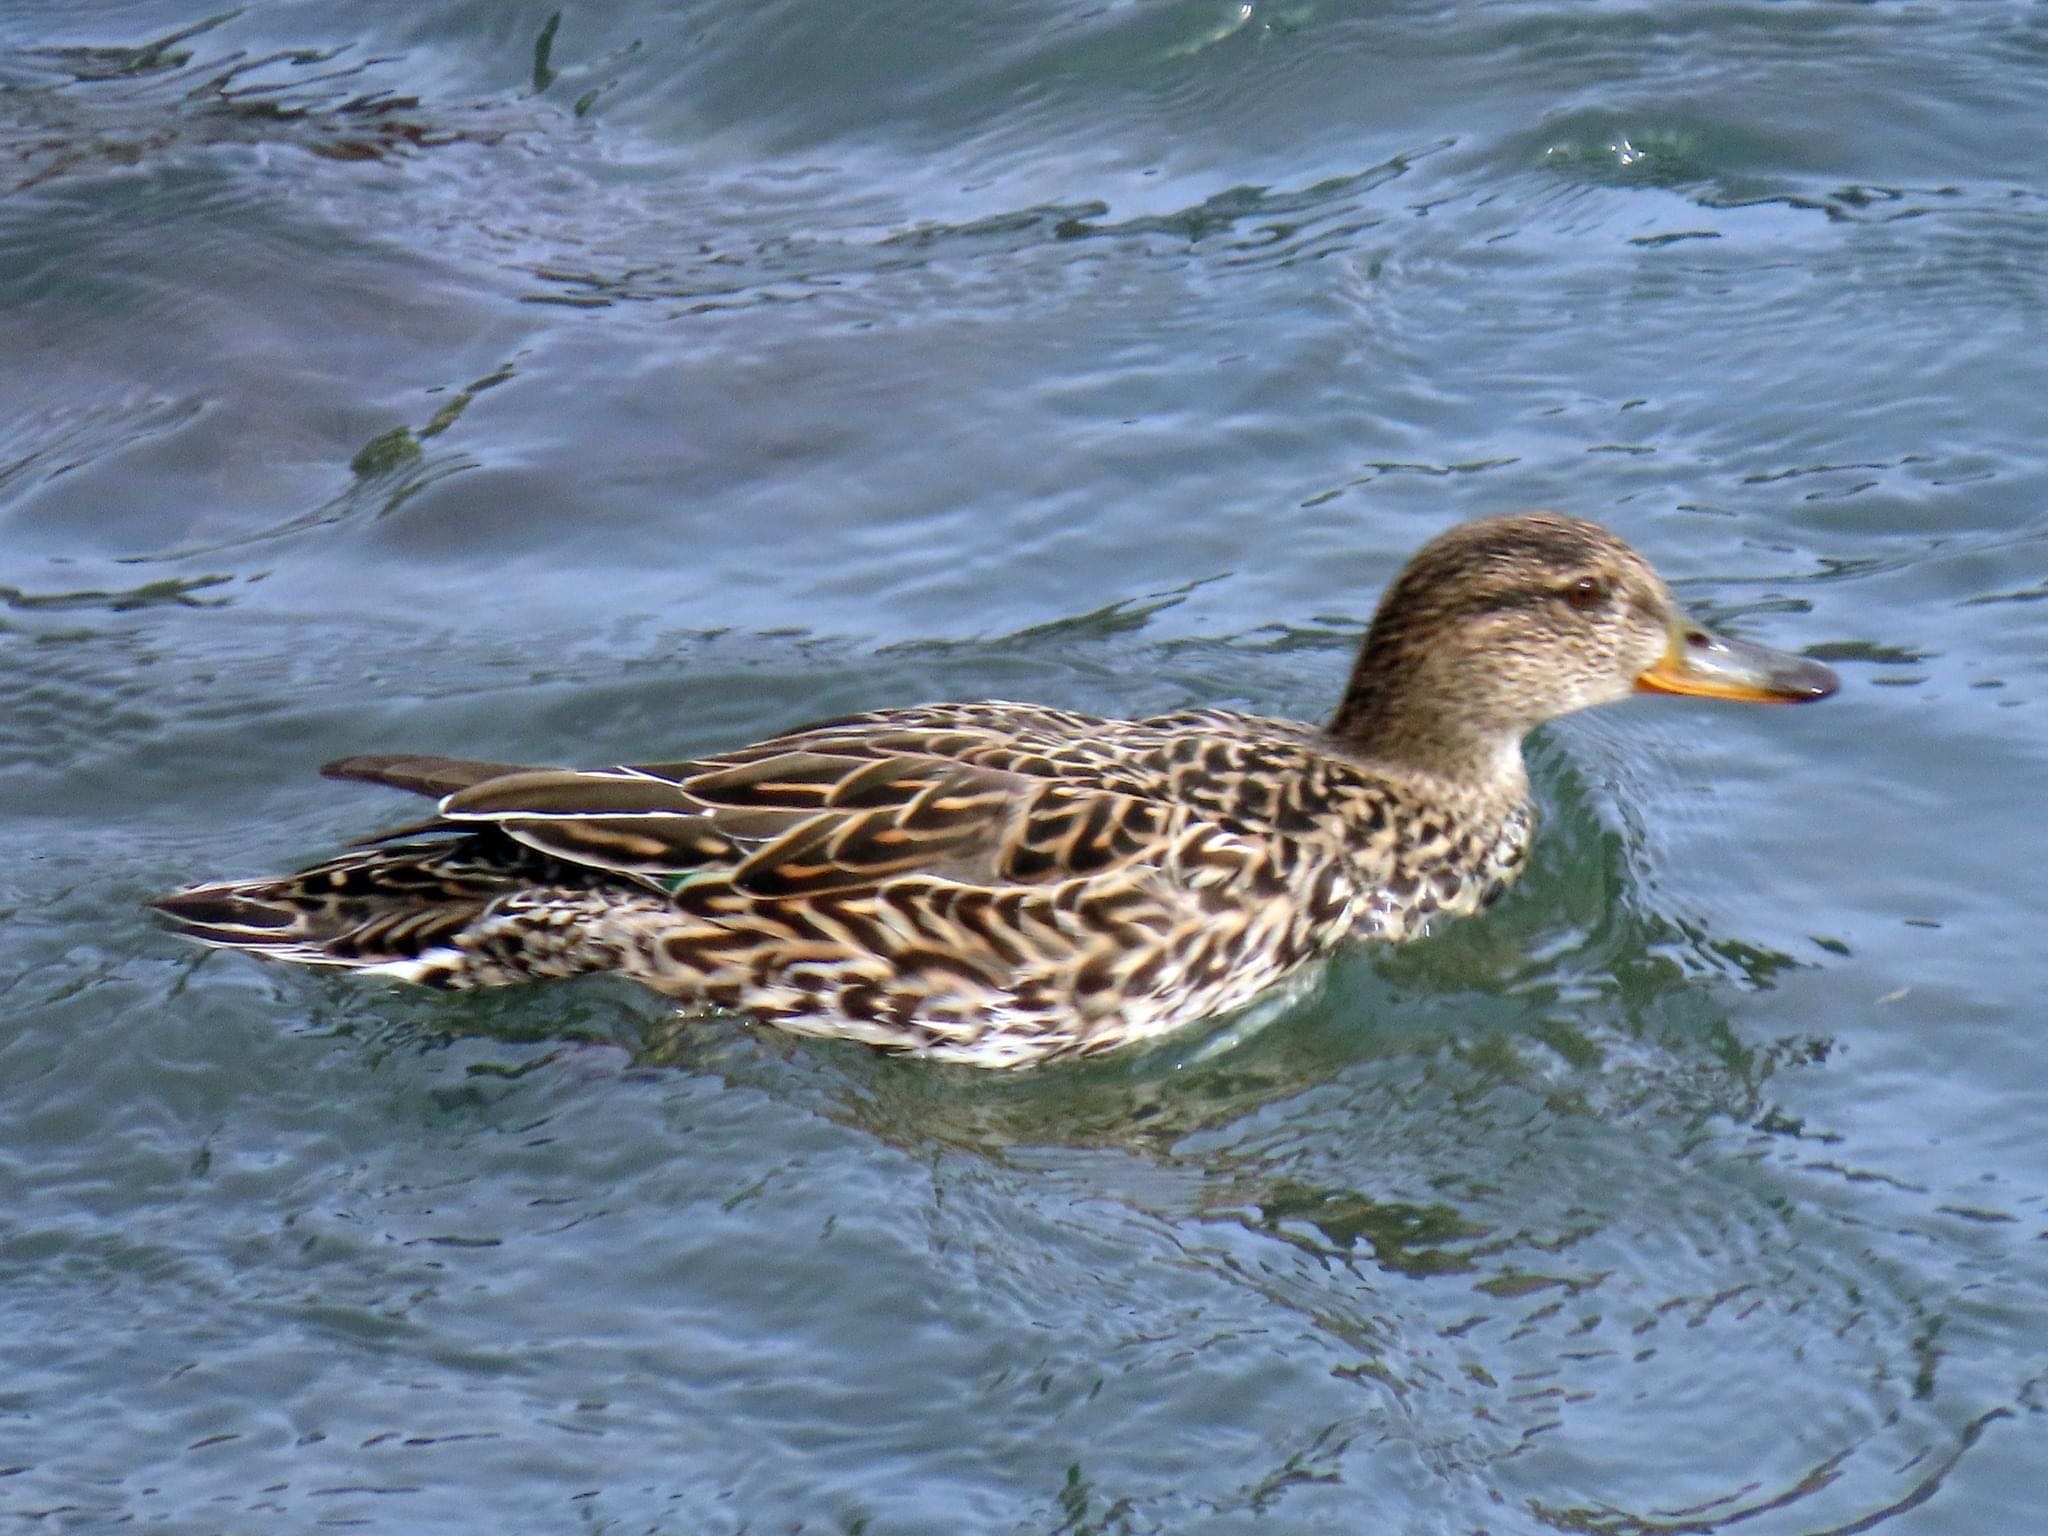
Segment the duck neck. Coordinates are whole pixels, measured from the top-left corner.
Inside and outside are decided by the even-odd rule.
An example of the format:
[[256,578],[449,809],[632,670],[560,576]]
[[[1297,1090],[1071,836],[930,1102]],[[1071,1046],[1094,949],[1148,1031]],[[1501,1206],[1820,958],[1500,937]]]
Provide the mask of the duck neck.
[[1402,776],[1426,779],[1469,796],[1505,807],[1527,799],[1528,783],[1520,746],[1527,726],[1521,720],[1502,721],[1449,678],[1439,677],[1428,659],[1404,648],[1368,646],[1361,653],[1326,733],[1348,756]]

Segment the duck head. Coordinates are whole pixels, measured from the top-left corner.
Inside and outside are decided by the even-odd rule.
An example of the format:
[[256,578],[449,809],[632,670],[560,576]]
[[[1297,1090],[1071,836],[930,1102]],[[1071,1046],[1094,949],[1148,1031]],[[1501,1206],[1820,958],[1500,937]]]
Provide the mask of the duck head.
[[1519,773],[1519,742],[1531,727],[1558,716],[1646,691],[1752,702],[1805,702],[1827,697],[1840,686],[1835,672],[1820,663],[1712,632],[1685,614],[1656,570],[1624,541],[1597,525],[1547,511],[1464,523],[1429,542],[1407,563],[1381,600],[1329,733],[1351,753],[1459,777],[1492,771],[1511,753]]

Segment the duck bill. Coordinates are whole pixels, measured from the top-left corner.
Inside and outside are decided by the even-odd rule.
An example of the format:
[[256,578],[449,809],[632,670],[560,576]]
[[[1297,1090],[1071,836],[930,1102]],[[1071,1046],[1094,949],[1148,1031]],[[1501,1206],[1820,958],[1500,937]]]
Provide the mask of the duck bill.
[[1751,702],[1809,702],[1829,696],[1839,690],[1839,675],[1823,664],[1763,646],[1719,635],[1688,622],[1674,626],[1666,653],[1635,680],[1637,691],[1701,696]]

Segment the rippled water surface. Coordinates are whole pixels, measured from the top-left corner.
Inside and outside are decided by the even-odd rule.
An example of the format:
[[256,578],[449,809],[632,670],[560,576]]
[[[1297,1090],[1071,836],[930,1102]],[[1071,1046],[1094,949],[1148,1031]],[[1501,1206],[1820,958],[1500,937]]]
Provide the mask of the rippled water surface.
[[[1933,1533],[2037,1529],[2048,1397],[2048,966],[2040,936],[2048,714],[2048,13],[2019,5],[1383,5],[1324,0],[704,0],[687,6],[257,2],[231,13],[29,0],[0,17],[0,1158],[0,1502],[23,1529],[789,1532]],[[1264,1032],[1002,1079],[718,1026],[674,1029],[656,1000],[607,982],[447,999],[199,954],[157,930],[140,903],[184,879],[268,871],[400,815],[389,797],[316,779],[324,758],[393,747],[552,763],[677,757],[860,706],[999,694],[1124,714],[1206,702],[1315,717],[1329,706],[1378,589],[1405,552],[1454,519],[1545,503],[1601,519],[1649,551],[1700,614],[1837,664],[1842,695],[1799,712],[1648,699],[1546,729],[1530,750],[1548,825],[1533,872],[1496,913],[1395,954],[1353,956]]]

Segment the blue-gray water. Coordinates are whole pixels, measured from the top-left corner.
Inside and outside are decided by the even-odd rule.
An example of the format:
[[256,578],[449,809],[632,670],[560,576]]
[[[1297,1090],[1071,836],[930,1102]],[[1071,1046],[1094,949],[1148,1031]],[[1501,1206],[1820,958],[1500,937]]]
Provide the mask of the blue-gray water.
[[[2048,1388],[2048,875],[2048,348],[2048,11],[2019,5],[1349,5],[1336,0],[700,0],[691,6],[264,2],[215,18],[164,0],[83,9],[40,0],[0,16],[0,1218],[0,1513],[21,1529],[996,1533],[2007,1533],[2039,1526]],[[1400,953],[1357,957],[1254,1038],[1000,1079],[668,1019],[656,1001],[607,982],[449,1000],[197,953],[157,931],[140,903],[181,880],[275,870],[412,810],[312,773],[329,756],[398,747],[557,763],[682,756],[846,709],[933,697],[1014,696],[1121,714],[1205,701],[1313,717],[1328,707],[1378,588],[1404,553],[1454,519],[1548,503],[1608,522],[1652,555],[1701,614],[1838,664],[1843,694],[1802,711],[1646,699],[1545,730],[1531,750],[1548,823],[1534,871],[1499,912]]]

